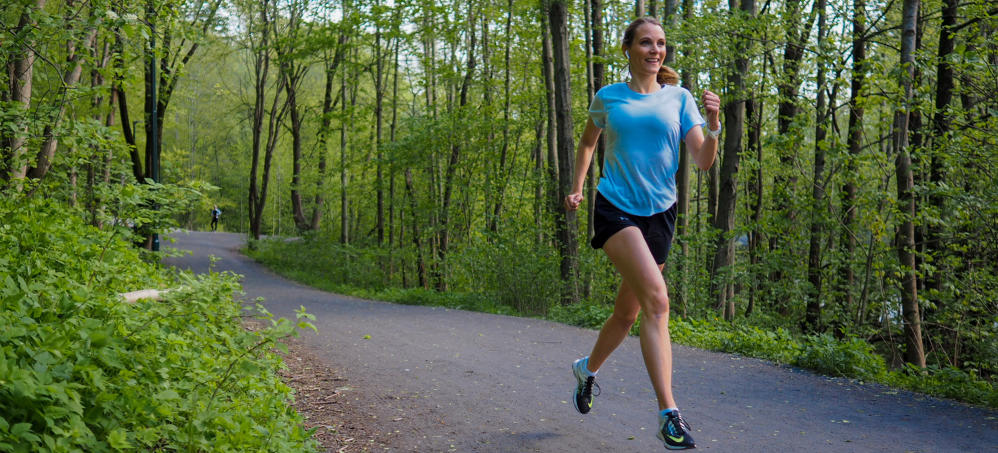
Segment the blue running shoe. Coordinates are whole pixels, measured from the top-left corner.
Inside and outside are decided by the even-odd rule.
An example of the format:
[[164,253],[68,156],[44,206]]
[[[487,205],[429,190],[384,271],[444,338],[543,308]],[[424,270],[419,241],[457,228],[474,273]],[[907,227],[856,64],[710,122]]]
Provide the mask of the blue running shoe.
[[599,385],[595,383],[595,377],[589,374],[583,367],[586,366],[587,358],[583,358],[575,361],[572,366],[573,374],[577,381],[577,385],[573,392],[573,403],[578,412],[582,414],[586,414],[591,410],[593,398],[600,394],[600,390]]
[[665,448],[671,450],[679,450],[692,449],[696,448],[695,443],[692,437],[688,432],[692,430],[684,419],[683,419],[678,410],[673,410],[664,416],[660,416],[658,438],[663,441]]

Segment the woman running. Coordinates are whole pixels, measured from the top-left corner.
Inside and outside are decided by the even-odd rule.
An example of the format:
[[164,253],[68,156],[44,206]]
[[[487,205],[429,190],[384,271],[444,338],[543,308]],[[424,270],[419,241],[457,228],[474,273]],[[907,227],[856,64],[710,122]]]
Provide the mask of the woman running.
[[593,247],[603,249],[622,277],[613,313],[602,328],[590,355],[576,360],[572,367],[577,382],[574,401],[577,410],[585,415],[592,408],[594,380],[597,371],[626,337],[641,312],[640,343],[644,362],[658,401],[659,419],[658,436],[670,450],[696,448],[689,426],[679,413],[672,391],[672,354],[668,327],[669,299],[662,271],[671,246],[676,218],[676,182],[681,138],[698,167],[705,170],[712,167],[718,148],[720,98],[706,89],[701,99],[708,119],[704,122],[691,92],[678,86],[675,72],[662,64],[667,54],[664,30],[656,18],[644,17],[633,21],[625,31],[621,48],[628,61],[632,80],[603,87],[595,96],[589,110],[590,115],[577,150],[573,190],[565,199],[566,208],[575,211],[583,200],[583,185],[598,137],[605,130],[607,147],[595,202]]

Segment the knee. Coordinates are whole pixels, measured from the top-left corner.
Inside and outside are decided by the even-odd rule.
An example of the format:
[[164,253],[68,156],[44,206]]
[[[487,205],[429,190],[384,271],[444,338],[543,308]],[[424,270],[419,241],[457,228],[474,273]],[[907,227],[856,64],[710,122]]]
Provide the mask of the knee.
[[619,310],[615,310],[611,316],[611,319],[620,326],[627,329],[631,328],[637,320],[639,312],[637,310],[631,311],[623,312]]
[[651,292],[646,296],[642,307],[644,316],[653,322],[668,322],[669,314],[669,299],[667,290],[664,287]]

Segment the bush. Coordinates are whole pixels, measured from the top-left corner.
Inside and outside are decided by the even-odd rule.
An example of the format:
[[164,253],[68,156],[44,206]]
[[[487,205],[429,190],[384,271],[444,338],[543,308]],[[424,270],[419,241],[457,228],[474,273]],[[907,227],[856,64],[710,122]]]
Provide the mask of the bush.
[[[0,216],[6,220],[0,230],[0,450],[13,452],[145,450],[186,451],[315,451],[315,444],[301,425],[301,417],[288,407],[292,392],[274,373],[282,363],[272,350],[279,340],[304,326],[262,315],[270,327],[251,333],[239,326],[244,311],[231,297],[239,288],[236,275],[214,273],[196,278],[182,273],[171,278],[140,259],[138,252],[123,240],[121,231],[102,231],[80,222],[75,213],[46,200],[32,200],[19,205],[7,198],[0,201]],[[166,294],[162,301],[122,302],[117,294],[131,289],[181,287]]]
[[883,358],[875,353],[871,345],[865,341],[855,338],[840,341],[827,334],[815,336],[809,336],[804,338],[802,351],[795,361],[796,365],[823,373],[827,375],[866,379],[881,379],[885,377],[887,372],[886,364]]

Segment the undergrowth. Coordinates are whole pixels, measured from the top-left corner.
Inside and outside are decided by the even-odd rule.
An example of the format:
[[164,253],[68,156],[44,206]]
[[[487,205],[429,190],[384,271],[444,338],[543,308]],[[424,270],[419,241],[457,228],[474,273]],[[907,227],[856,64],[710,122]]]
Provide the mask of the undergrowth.
[[[0,323],[0,451],[18,452],[199,451],[315,451],[316,445],[298,414],[289,407],[293,393],[274,372],[283,364],[274,351],[282,348],[280,341],[308,324],[273,318],[258,306],[254,313],[268,327],[251,332],[241,327],[241,319],[251,315],[232,298],[241,291],[235,275],[214,273],[206,275],[170,274],[143,260],[138,250],[128,242],[130,231],[110,220],[103,231],[81,222],[77,213],[54,202],[37,199],[19,203],[0,198]],[[129,305],[117,294],[147,288],[171,289],[160,301],[142,300]]]

